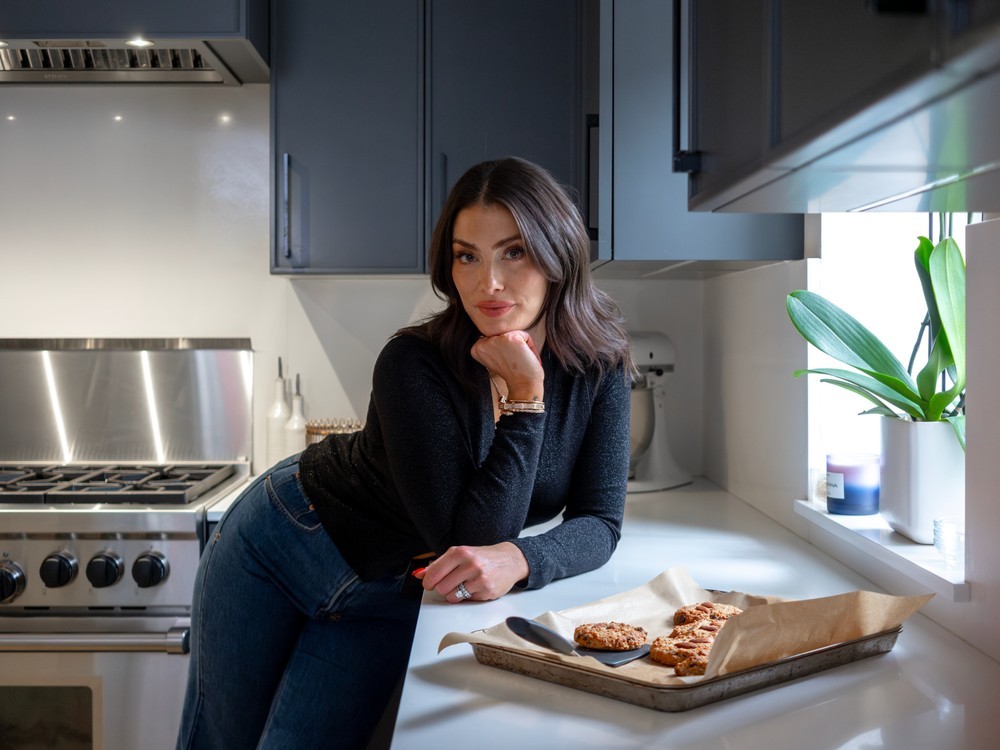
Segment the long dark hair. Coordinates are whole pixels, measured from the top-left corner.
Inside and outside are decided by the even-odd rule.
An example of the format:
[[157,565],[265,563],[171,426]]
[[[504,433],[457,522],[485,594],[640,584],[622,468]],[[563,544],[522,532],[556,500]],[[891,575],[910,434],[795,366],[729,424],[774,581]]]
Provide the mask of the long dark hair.
[[469,353],[480,333],[465,311],[452,277],[453,256],[452,231],[457,214],[471,205],[501,206],[509,210],[518,225],[527,253],[550,283],[544,305],[546,344],[563,368],[581,372],[595,366],[600,373],[621,366],[628,372],[632,371],[631,353],[620,310],[611,297],[593,285],[589,265],[590,258],[589,237],[580,213],[565,191],[547,170],[525,160],[513,157],[481,163],[469,169],[453,187],[443,207],[432,236],[429,258],[431,283],[438,297],[447,301],[445,309],[417,325],[401,329],[397,334],[414,334],[435,342],[465,387],[474,389],[482,377]]

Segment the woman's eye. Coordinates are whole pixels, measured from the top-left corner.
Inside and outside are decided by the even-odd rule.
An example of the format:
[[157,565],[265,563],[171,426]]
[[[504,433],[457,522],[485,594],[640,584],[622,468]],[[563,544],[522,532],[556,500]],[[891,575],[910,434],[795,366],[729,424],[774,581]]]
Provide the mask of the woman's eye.
[[454,258],[456,262],[464,264],[468,264],[474,261],[474,255],[468,251],[462,250],[458,250],[454,252]]
[[511,259],[515,260],[519,260],[525,257],[526,255],[525,249],[519,246],[515,246],[510,248],[506,251],[507,256]]

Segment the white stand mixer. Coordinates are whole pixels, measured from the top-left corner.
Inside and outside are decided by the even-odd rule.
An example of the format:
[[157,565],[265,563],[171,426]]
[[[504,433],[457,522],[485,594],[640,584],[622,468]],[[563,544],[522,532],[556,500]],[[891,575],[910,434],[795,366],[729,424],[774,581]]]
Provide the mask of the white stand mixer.
[[693,479],[677,465],[669,449],[665,410],[665,398],[664,381],[673,372],[676,355],[671,341],[662,333],[650,331],[632,331],[630,335],[632,355],[642,379],[633,384],[631,395],[630,466],[627,490],[629,494],[667,490],[689,484]]

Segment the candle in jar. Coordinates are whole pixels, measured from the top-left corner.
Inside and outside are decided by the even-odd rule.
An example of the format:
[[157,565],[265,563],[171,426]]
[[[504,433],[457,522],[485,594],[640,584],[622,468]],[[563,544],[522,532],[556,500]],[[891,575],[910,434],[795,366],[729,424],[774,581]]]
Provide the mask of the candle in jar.
[[827,511],[833,514],[850,515],[867,515],[877,513],[879,509],[879,456],[875,454],[851,454],[844,453],[827,455]]

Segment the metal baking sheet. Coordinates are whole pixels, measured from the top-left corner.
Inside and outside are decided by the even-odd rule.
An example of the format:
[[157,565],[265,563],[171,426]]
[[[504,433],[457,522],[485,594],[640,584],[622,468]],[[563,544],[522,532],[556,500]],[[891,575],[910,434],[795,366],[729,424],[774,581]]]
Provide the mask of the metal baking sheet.
[[628,679],[626,674],[604,672],[551,660],[525,652],[484,644],[472,644],[476,659],[483,664],[644,707],[667,712],[680,712],[785,682],[890,651],[903,627],[899,627],[876,634],[799,654],[753,668],[687,684],[653,686]]

